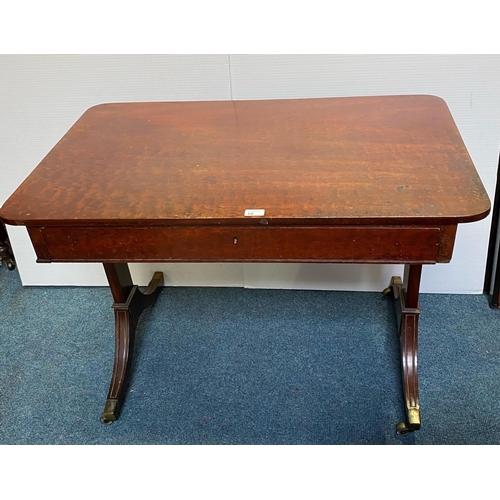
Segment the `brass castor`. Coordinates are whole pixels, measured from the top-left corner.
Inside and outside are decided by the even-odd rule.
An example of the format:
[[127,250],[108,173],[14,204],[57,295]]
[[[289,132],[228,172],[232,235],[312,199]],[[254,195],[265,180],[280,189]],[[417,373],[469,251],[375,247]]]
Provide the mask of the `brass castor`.
[[405,435],[409,433],[414,432],[415,429],[412,428],[408,426],[409,425],[405,422],[401,422],[396,425],[396,433],[399,435]]
[[386,288],[385,288],[382,293],[384,297],[389,298],[394,298],[394,292],[392,287],[390,286]]

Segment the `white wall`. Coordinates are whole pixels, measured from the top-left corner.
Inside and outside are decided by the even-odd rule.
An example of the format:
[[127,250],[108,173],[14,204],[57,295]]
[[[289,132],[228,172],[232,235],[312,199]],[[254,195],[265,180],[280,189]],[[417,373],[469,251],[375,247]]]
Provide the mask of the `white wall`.
[[[88,107],[102,102],[127,101],[251,99],[435,93],[446,100],[489,195],[493,200],[500,140],[500,55],[490,55],[177,55],[127,56],[79,55],[0,55],[0,204],[6,199]],[[146,284],[153,270],[164,270],[169,285],[233,286],[357,290],[375,291],[385,287],[391,275],[401,273],[401,266],[284,264],[137,264],[131,266],[133,277],[140,284]],[[459,226],[453,260],[450,264],[426,266],[423,273],[422,292],[477,293],[482,292],[490,222],[490,217],[483,221]],[[8,227],[22,281],[26,285],[106,285],[100,264],[36,264],[32,247],[24,227]]]

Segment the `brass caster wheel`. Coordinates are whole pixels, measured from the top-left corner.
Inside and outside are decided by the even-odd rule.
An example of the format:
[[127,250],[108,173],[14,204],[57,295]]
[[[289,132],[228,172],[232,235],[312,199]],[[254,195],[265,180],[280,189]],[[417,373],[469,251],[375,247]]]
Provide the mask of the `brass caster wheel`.
[[113,423],[115,420],[115,418],[107,418],[109,417],[103,414],[102,414],[100,418],[100,422],[105,425],[109,425]]
[[9,270],[11,271],[15,269],[15,265],[13,261],[9,260],[7,262],[6,260],[6,265]]
[[394,298],[394,292],[392,287],[388,287],[384,289],[382,293],[384,297],[389,298]]
[[118,400],[107,400],[105,406],[104,410],[100,417],[101,423],[108,425],[114,422],[118,417]]
[[396,431],[398,435],[405,435],[411,432],[413,432],[413,429],[412,429],[408,426],[406,422],[401,422],[396,425]]

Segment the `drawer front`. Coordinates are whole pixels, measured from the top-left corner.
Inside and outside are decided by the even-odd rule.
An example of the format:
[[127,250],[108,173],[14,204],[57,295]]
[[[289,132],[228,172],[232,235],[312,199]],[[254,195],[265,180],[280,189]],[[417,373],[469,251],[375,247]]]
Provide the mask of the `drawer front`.
[[28,228],[32,240],[40,262],[163,262],[228,262],[376,262],[385,263],[410,262],[432,263],[449,260],[453,244],[448,244],[445,256],[440,249],[440,242],[443,232],[441,227],[419,227],[397,226],[376,227],[370,226],[293,226],[283,227],[269,226],[261,227],[167,226],[134,227],[49,227]]

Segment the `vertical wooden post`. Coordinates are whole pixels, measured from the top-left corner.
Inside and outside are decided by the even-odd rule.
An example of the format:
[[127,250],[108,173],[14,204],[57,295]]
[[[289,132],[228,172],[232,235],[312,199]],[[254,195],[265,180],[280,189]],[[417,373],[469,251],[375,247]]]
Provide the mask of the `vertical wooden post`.
[[127,263],[104,263],[103,265],[115,303],[125,303],[129,296],[133,286],[131,275]]

